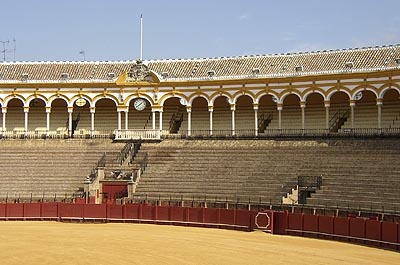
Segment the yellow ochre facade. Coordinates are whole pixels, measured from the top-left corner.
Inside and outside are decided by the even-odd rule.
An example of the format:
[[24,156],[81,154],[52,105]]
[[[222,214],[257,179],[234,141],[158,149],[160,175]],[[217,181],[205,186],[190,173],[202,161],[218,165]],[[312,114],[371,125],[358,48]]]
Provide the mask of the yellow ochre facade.
[[110,62],[0,62],[0,93],[2,138],[115,137],[119,139],[146,138],[159,138],[171,135],[183,137],[208,136],[255,137],[285,135],[386,134],[400,134],[400,45],[385,46],[299,53],[215,58]]

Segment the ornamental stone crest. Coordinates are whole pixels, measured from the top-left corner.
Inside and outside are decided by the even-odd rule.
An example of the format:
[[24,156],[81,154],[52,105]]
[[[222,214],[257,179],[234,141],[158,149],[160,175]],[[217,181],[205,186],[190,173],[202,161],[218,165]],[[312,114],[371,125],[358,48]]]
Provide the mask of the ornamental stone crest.
[[126,82],[152,82],[153,80],[148,67],[145,64],[144,65],[142,60],[137,60],[135,65],[131,67],[131,68],[128,73]]

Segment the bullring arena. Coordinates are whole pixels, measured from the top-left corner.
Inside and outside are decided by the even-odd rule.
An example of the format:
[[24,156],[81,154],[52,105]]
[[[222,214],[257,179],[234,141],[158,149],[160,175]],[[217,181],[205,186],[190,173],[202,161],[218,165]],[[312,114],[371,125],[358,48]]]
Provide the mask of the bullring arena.
[[1,139],[0,144],[0,217],[1,259],[8,264],[30,263],[95,264],[262,264],[268,262],[283,264],[295,260],[300,264],[314,262],[318,264],[396,264],[400,243],[399,209],[400,167],[398,162],[400,154],[400,45],[310,52],[236,57],[106,62],[0,62]]

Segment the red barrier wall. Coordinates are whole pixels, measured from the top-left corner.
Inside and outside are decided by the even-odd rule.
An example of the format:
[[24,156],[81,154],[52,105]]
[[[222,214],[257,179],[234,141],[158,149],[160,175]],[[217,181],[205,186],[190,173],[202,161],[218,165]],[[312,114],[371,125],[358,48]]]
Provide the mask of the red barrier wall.
[[128,205],[124,205],[125,209],[125,218],[128,219],[140,219],[140,216],[141,206],[136,204],[126,204]]
[[169,212],[170,208],[169,206],[156,206],[155,209],[157,211],[156,214],[157,217],[153,219],[164,221],[171,220],[169,216]]
[[219,222],[219,209],[215,208],[203,208],[204,218],[204,223],[213,224],[218,224]]
[[[350,218],[349,225],[349,236],[360,238],[364,238],[365,236],[365,220],[360,218]],[[360,240],[349,240],[352,241],[360,242]]]
[[107,218],[112,219],[123,219],[123,205],[113,205],[108,204],[107,207]]
[[6,216],[6,204],[0,204],[0,218],[5,218]]
[[20,218],[24,217],[23,212],[24,204],[20,203],[22,204],[8,204],[6,205],[7,209],[6,210],[8,219],[9,218]]
[[41,217],[48,218],[58,218],[59,215],[58,210],[58,203],[42,203],[41,206],[42,214],[41,212]]
[[[0,204],[0,219],[15,219],[22,220],[32,218],[43,219],[47,218],[64,220],[73,219],[85,220],[97,219],[106,221],[119,220],[133,220],[139,222],[147,222],[191,225],[209,227],[217,227],[234,229],[249,230],[256,228],[256,217],[259,213],[255,211],[239,210],[233,209],[199,208],[168,206],[159,206],[132,204],[121,205],[97,204],[38,203],[13,203],[9,204]],[[398,223],[385,222],[376,220],[367,220],[360,218],[325,216],[298,213],[274,212],[261,212],[257,221],[265,224],[258,224],[265,227],[269,216],[272,220],[270,229],[276,234],[285,234],[290,230],[297,230],[297,234],[316,237],[351,241],[400,250],[400,229]]]
[[59,217],[64,218],[83,218],[84,216],[84,205],[80,204],[58,204],[59,210]]
[[203,214],[204,210],[203,208],[190,208],[189,206],[188,211],[188,216],[189,216],[188,220],[189,222],[198,223],[202,223],[204,222],[203,218]]
[[43,204],[37,203],[25,203],[24,206],[24,211],[23,216],[27,218],[40,218],[41,216],[41,205]]
[[381,238],[381,231],[380,226],[381,228],[381,222],[376,220],[366,220],[365,225],[365,237],[369,239],[378,240],[382,239]]
[[274,228],[272,232],[274,234],[278,234],[283,235],[287,234],[286,230],[288,226],[287,221],[288,223],[288,217],[286,212],[274,212],[273,219]]
[[[381,240],[384,241],[394,243],[400,243],[400,241],[398,237],[399,235],[398,228],[398,224],[396,223],[387,222],[383,221],[381,225]],[[391,244],[387,244],[383,243],[382,246],[388,248],[392,249],[396,249],[396,246],[395,246]]]
[[107,216],[107,205],[103,204],[85,204],[84,207],[84,218],[103,219],[105,219]]
[[[321,233],[329,234],[333,234],[334,230],[334,217],[332,216],[319,216],[318,221],[318,231]],[[332,239],[332,236],[328,235],[319,235],[319,239],[320,238]]]
[[334,234],[339,235],[345,236],[349,236],[349,218],[345,217],[336,217],[334,220]]
[[318,232],[318,222],[319,220],[317,215],[305,214],[304,213],[303,220],[303,229],[306,231]]
[[186,216],[186,212],[187,208],[179,207],[171,207],[170,210],[170,218],[172,221],[176,221],[181,222],[187,221]]

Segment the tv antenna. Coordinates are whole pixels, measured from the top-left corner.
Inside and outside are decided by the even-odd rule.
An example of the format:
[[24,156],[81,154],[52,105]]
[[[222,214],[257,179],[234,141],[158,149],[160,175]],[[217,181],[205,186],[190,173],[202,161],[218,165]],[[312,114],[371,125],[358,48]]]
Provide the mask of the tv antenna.
[[6,44],[9,45],[10,43],[10,41],[8,40],[4,41],[0,41],[0,42],[3,46],[2,50],[0,50],[1,53],[3,53],[3,62],[7,61],[6,60],[6,53],[11,53],[12,51],[13,55],[13,58],[15,62],[16,46],[16,40],[14,37],[13,41],[13,45],[14,47],[15,48],[11,49],[6,48]]

